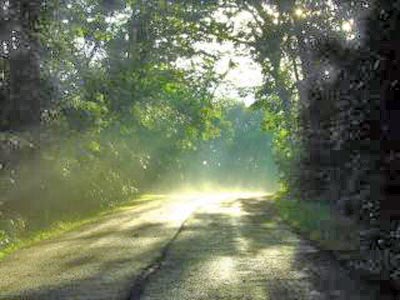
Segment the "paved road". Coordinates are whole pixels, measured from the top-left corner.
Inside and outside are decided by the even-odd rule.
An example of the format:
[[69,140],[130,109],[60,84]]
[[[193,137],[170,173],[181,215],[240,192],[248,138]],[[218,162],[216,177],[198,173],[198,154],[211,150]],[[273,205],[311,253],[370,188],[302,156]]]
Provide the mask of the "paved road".
[[211,203],[199,209],[187,222],[176,240],[172,245],[160,270],[148,278],[148,282],[140,299],[145,300],[162,300],[166,299],[181,300],[227,300],[308,299],[379,299],[377,292],[350,279],[331,257],[323,253],[291,232],[288,228],[278,222],[273,215],[270,202],[262,199],[252,198],[224,202]]
[[271,212],[269,201],[262,198],[241,198],[230,195],[168,197],[126,209],[113,215],[106,216],[98,222],[57,238],[17,252],[0,263],[0,299],[59,300],[79,300],[83,299],[126,300],[130,298],[136,278],[159,258],[163,250],[168,245],[161,267],[157,269],[143,282],[143,294],[134,293],[134,299],[157,300],[242,299],[378,299],[369,291],[362,291],[363,287],[350,279],[336,263],[277,222]]
[[[172,238],[189,215],[200,205],[205,203],[199,196],[169,196],[150,202],[126,208],[120,212],[104,217],[94,224],[89,225],[55,239],[43,242],[35,246],[17,251],[0,263],[0,299],[59,300],[68,299],[81,300],[85,299],[124,300],[128,299],[133,282],[138,275],[160,255],[161,250]],[[219,197],[211,198],[205,200],[215,200]]]

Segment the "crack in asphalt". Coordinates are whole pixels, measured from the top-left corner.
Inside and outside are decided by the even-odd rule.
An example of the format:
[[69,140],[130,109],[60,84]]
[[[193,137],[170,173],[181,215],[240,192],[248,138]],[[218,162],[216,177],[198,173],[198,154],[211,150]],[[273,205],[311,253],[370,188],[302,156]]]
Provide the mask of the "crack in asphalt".
[[131,290],[131,294],[128,300],[140,300],[146,286],[149,281],[151,276],[155,275],[161,268],[166,259],[169,251],[172,245],[179,235],[183,230],[185,225],[195,212],[194,210],[182,223],[174,235],[163,248],[158,258],[152,263],[143,270],[135,280]]

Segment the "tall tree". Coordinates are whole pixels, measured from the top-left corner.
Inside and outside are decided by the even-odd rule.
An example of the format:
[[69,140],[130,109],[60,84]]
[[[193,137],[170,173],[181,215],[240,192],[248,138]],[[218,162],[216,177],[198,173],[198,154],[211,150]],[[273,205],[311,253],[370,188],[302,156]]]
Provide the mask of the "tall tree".
[[6,45],[9,65],[9,82],[10,90],[7,118],[7,124],[10,129],[24,129],[39,126],[40,122],[40,103],[41,99],[40,92],[40,56],[39,29],[38,25],[40,16],[41,5],[41,1],[17,0],[8,2],[9,6],[3,6],[4,13],[11,25],[8,29],[7,40],[2,43]]

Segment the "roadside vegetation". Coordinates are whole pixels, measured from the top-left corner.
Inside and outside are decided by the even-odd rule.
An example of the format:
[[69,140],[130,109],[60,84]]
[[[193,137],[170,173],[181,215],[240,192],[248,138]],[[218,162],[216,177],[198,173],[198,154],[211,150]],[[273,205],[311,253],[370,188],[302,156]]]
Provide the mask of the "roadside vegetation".
[[[132,207],[151,201],[163,199],[163,195],[152,195],[151,194],[138,196],[137,198],[119,203],[118,206],[112,208],[108,207],[80,215],[75,216],[67,215],[62,219],[49,224],[42,229],[27,231],[22,231],[11,240],[9,241],[0,240],[2,242],[6,244],[6,246],[0,249],[0,261],[10,254],[11,254],[19,249],[28,247],[42,241],[58,237],[65,233],[75,230],[79,230],[83,226],[99,222],[106,216],[120,212],[124,210],[134,208]],[[7,238],[4,233],[3,239]]]
[[[398,278],[400,267],[395,254],[399,245],[398,163],[400,156],[397,95],[400,87],[398,33],[400,26],[398,1],[381,0],[361,1],[342,0],[332,1],[280,0],[260,1],[226,0],[194,1],[92,0],[38,1],[16,0],[1,2],[0,96],[0,249],[10,249],[22,236],[50,228],[62,220],[83,219],[101,210],[115,207],[142,194],[167,190],[172,187],[207,184],[269,190],[279,189],[289,201],[277,200],[277,209],[288,223],[330,248],[353,249],[353,243],[345,244],[358,233],[362,238],[359,251],[367,269],[372,260],[386,278]],[[260,69],[262,82],[256,87],[237,87],[237,96],[217,94],[218,89],[243,58],[243,54]],[[223,71],[217,69],[224,57],[222,48],[229,48],[231,52]],[[248,97],[254,100],[247,108],[239,99]],[[240,79],[250,81],[253,75],[239,74]],[[393,264],[389,265],[383,254],[388,254]],[[380,250],[378,256],[368,249]]]
[[359,225],[353,220],[347,217],[342,216],[332,209],[329,205],[322,201],[305,202],[298,200],[275,197],[274,202],[275,206],[279,215],[283,221],[291,226],[299,233],[320,245],[323,249],[335,252],[339,255],[345,256],[359,253],[360,246],[359,239]]

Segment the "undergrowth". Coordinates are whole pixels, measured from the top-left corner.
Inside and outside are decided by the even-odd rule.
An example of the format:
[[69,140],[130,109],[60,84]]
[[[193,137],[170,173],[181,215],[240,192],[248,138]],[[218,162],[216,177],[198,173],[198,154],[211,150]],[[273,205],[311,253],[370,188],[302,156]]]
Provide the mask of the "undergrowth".
[[359,250],[359,226],[353,221],[341,216],[330,207],[326,202],[302,201],[291,199],[286,199],[282,197],[277,197],[274,202],[281,219],[297,231],[311,240],[316,242],[324,249],[343,253],[343,254],[352,252],[357,253]]
[[[102,217],[128,209],[144,202],[160,199],[163,196],[157,195],[143,195],[135,199],[121,203],[120,205],[113,207],[103,208],[83,216],[83,215],[76,217],[69,217],[61,221],[54,222],[46,228],[39,230],[24,232],[14,240],[6,245],[4,248],[0,248],[0,261],[17,250],[23,248],[28,247],[38,242],[58,237],[59,236],[64,233],[79,229],[80,227],[100,221]],[[0,246],[3,240],[6,236],[0,235]]]

